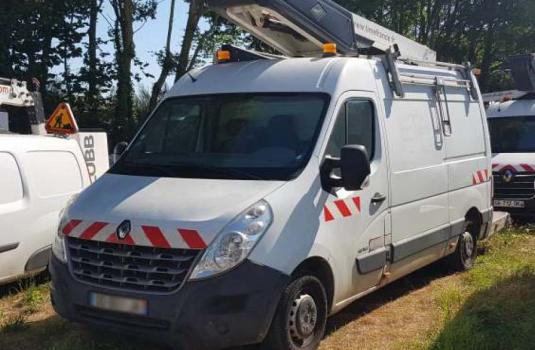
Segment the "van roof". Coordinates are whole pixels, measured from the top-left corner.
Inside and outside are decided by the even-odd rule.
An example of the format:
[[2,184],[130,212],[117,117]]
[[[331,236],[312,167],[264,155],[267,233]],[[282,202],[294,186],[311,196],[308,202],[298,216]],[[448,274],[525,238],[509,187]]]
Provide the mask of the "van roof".
[[[266,59],[244,62],[216,64],[194,70],[182,77],[168,93],[165,97],[230,93],[269,92],[320,92],[334,94],[339,90],[344,91],[351,90],[376,91],[377,80],[387,80],[385,71],[376,67],[382,66],[382,62],[378,58],[340,57],[310,58]],[[401,71],[411,72],[449,77],[459,77],[458,72],[441,68],[398,64]]]
[[487,110],[487,114],[488,118],[518,117],[521,116],[535,116],[535,99],[527,99],[523,100],[514,100],[506,102],[496,102],[490,104]]
[[14,134],[0,134],[0,152],[12,150],[27,152],[25,151],[42,150],[60,150],[71,149],[72,147],[76,147],[77,143],[75,140],[71,139],[49,136],[24,135]]
[[[185,76],[173,87],[168,96],[226,93],[263,92],[332,92],[337,75],[349,61],[347,58],[336,57],[332,58],[305,58],[269,59],[235,63],[214,64],[191,72],[191,74]],[[369,62],[363,59],[352,59],[354,65],[361,66],[363,71],[369,71],[368,80],[372,78]]]

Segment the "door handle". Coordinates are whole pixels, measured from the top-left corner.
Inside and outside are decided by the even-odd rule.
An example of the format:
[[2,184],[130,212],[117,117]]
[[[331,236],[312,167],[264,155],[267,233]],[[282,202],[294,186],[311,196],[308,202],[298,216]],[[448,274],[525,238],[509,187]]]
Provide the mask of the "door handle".
[[375,204],[381,203],[385,201],[387,197],[386,195],[379,193],[374,193],[376,194],[372,197],[371,202]]

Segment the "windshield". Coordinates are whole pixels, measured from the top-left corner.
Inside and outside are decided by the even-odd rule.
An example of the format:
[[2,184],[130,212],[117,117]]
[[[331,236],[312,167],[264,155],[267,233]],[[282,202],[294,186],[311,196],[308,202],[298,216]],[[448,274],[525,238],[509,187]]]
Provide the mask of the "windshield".
[[524,116],[522,117],[515,117],[493,118],[489,118],[489,126],[493,153],[528,153],[535,152],[535,116]]
[[135,139],[128,151],[112,169],[111,173],[130,175],[197,178],[289,180],[297,176],[309,160],[319,133],[329,100],[328,95],[311,93],[298,94],[235,94],[213,95],[169,99],[163,102]]

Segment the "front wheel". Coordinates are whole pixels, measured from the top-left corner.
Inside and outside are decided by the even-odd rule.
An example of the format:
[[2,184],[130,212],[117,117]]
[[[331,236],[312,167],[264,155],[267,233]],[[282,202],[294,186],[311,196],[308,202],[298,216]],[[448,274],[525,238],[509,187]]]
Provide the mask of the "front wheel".
[[293,279],[286,288],[283,293],[273,320],[271,327],[263,345],[263,349],[284,350],[313,350],[318,348],[320,342],[324,336],[328,311],[326,294],[324,286],[319,279],[314,276],[306,274],[302,274]]

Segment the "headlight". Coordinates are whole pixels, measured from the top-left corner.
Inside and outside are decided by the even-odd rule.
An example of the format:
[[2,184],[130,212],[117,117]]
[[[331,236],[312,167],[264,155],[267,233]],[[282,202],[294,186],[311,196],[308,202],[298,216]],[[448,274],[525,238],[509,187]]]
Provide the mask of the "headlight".
[[71,197],[67,203],[65,208],[60,212],[60,219],[58,227],[56,236],[52,246],[52,251],[55,257],[62,262],[66,264],[67,260],[65,242],[64,235],[62,232],[62,230],[68,221],[68,216],[66,215],[70,206],[74,201],[78,195],[74,195],[76,196]]
[[266,201],[262,200],[257,203],[241,214],[237,217],[220,232],[216,238],[207,249],[191,274],[190,279],[199,279],[209,277],[227,271],[240,263],[246,259],[256,244],[269,227],[272,222],[272,212],[270,206]]

